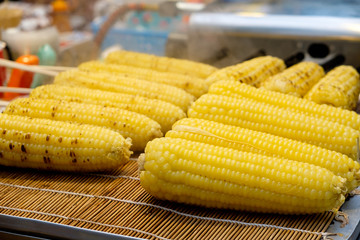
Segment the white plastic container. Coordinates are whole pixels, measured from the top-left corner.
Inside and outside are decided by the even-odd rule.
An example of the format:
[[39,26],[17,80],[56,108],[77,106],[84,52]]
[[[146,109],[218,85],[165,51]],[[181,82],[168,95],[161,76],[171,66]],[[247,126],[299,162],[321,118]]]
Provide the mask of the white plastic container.
[[2,38],[7,44],[10,50],[13,55],[14,59],[22,55],[29,54],[36,54],[40,47],[48,43],[57,53],[59,48],[59,33],[56,27],[51,26],[51,27],[44,28],[39,30],[27,31],[22,31],[16,28],[7,29],[7,30],[3,32]]

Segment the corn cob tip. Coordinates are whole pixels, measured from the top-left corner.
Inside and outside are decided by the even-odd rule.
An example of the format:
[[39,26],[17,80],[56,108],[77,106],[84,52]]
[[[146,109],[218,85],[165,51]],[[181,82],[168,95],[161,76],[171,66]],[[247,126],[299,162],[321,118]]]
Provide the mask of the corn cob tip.
[[348,184],[349,186],[348,192],[350,192],[359,187],[360,185],[360,169],[356,169],[358,170],[354,172],[354,177],[353,181]]
[[346,190],[344,193],[339,196],[338,205],[336,208],[339,209],[344,203],[346,199],[345,196]]
[[145,170],[144,166],[145,162],[145,154],[143,153],[139,155],[138,159],[137,163],[138,161],[138,172],[140,176],[140,172],[141,172]]
[[119,152],[120,154],[120,155],[124,156],[125,160],[126,158],[126,162],[128,161],[130,157],[133,153],[134,152],[130,150],[132,145],[132,139],[128,137],[126,137],[124,143],[124,147],[122,148],[116,147],[118,148],[114,148],[114,152]]

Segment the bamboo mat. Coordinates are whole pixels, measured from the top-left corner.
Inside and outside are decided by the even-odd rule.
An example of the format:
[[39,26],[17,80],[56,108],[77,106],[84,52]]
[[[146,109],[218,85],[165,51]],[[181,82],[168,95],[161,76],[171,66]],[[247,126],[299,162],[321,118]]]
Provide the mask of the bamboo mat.
[[76,174],[44,172],[34,170],[0,167],[0,214],[29,218],[55,223],[145,239],[303,239],[321,239],[327,234],[324,233],[334,218],[334,213],[326,212],[321,214],[292,216],[268,214],[262,214],[225,210],[208,209],[156,200],[142,189],[137,174],[137,162],[133,159],[122,168],[114,172],[105,174]]

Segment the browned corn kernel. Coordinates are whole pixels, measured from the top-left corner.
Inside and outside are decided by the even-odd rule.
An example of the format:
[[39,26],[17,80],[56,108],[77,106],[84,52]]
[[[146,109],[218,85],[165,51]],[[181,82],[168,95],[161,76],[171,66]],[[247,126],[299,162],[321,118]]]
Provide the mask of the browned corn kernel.
[[274,75],[284,70],[286,66],[285,65],[284,61],[278,58],[270,56],[262,56],[243,62],[239,64],[223,68],[215,72],[206,79],[208,86],[218,81],[224,80],[231,81],[236,81],[247,84],[255,86],[259,86],[261,82],[265,81],[269,77]]
[[320,104],[327,104],[333,106],[351,110],[354,110],[357,104],[359,96],[360,90],[360,82],[359,75],[355,68],[351,66],[347,66],[343,65],[336,68],[327,73],[325,77],[320,80],[305,96],[306,99],[313,101]]
[[66,121],[100,126],[108,128],[118,132],[126,138],[132,138],[132,151],[143,151],[147,142],[157,137],[162,137],[161,127],[157,122],[149,118],[144,115],[122,109],[111,107],[106,107],[98,105],[73,102],[61,100],[47,99],[23,98],[19,98],[14,100],[8,105],[4,111],[4,113],[15,115],[21,115],[36,118],[43,118],[61,121]]
[[323,68],[319,64],[312,62],[301,62],[277,74],[270,77],[264,81],[260,85],[261,87],[269,90],[280,92],[293,95],[299,97],[303,97],[325,74]]
[[182,118],[186,117],[185,112],[180,108],[172,104],[160,100],[150,99],[144,97],[97,90],[83,88],[54,85],[46,85],[35,88],[31,93],[29,97],[63,100],[82,103],[87,103],[123,109],[142,114],[154,120],[160,124],[163,133],[171,129],[173,123]]
[[36,118],[30,118],[25,116],[0,114],[0,165],[50,170],[71,171],[87,172],[94,171],[109,171],[114,170],[121,166],[129,160],[131,140],[123,137],[117,132],[102,127],[84,124],[80,124]]

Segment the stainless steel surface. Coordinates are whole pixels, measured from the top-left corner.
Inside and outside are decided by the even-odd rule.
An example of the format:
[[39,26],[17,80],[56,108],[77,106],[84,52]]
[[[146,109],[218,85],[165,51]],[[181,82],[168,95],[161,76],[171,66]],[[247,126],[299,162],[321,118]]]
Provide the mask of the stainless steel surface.
[[355,41],[360,39],[360,19],[356,18],[345,18],[325,16],[306,16],[284,15],[271,15],[255,12],[239,12],[237,13],[197,13],[192,15],[190,23],[190,29],[196,31],[210,31],[225,33],[244,35],[278,37],[292,37],[296,38],[301,37],[305,37],[321,39],[340,39],[353,40]]
[[[186,58],[211,64],[221,67],[237,63],[250,58],[261,55],[271,55],[280,57],[285,60],[288,66],[301,61],[309,60],[322,64],[327,70],[341,64],[348,64],[360,68],[360,0],[337,1],[333,0],[321,0],[317,1],[309,0],[243,0],[230,4],[214,3],[208,5],[203,9],[192,14],[187,31],[180,31],[169,35],[166,54],[172,57]],[[179,51],[184,45],[188,45],[185,51]],[[179,38],[179,34],[184,36]]]
[[341,228],[341,223],[336,221],[331,225],[329,227],[327,231],[327,232],[336,233],[341,233],[337,236],[330,237],[334,240],[355,240],[360,239],[359,233],[360,233],[360,195],[356,195],[351,198],[341,207],[340,211],[344,212],[345,213],[349,216],[349,222],[345,227]]
[[31,219],[0,214],[0,231],[4,232],[4,237],[6,233],[12,239],[27,239],[22,237],[28,237],[28,239],[49,239],[84,240],[97,240],[101,239],[126,240],[137,240],[140,238],[137,238],[126,236],[97,231],[82,228],[59,224],[43,221]]
[[218,12],[237,12],[241,11],[248,12],[258,12],[270,15],[286,15],[309,16],[326,16],[343,17],[360,18],[360,0],[348,0],[344,1],[332,0],[261,0],[234,0],[232,1],[227,1],[229,3],[224,3],[225,1],[217,1],[207,6],[207,11]]
[[188,58],[195,60],[205,62],[221,67],[237,63],[256,56],[263,55],[271,55],[279,57],[287,61],[288,65],[307,60],[316,62],[323,65],[327,70],[341,64],[348,64],[356,67],[360,67],[360,19],[354,18],[346,18],[322,16],[269,15],[261,13],[248,13],[243,12],[235,13],[210,13],[201,12],[192,15],[189,26],[188,37]]
[[[0,214],[0,237],[4,234],[12,234],[10,239],[17,239],[21,240],[34,239],[58,239],[81,240],[94,240],[103,239],[126,240],[141,240],[138,238],[130,237],[126,236],[97,231],[76,227],[58,224],[54,223],[31,219]],[[338,233],[338,236],[331,236],[331,239],[336,240],[358,240],[360,231],[360,195],[355,195],[345,202],[340,210],[348,215],[349,219],[349,224],[342,228],[340,222],[335,221],[331,224],[326,232],[331,233]]]
[[12,233],[14,232],[2,231],[0,229],[0,239],[7,240],[49,240],[49,238],[43,238],[32,236],[26,234]]

